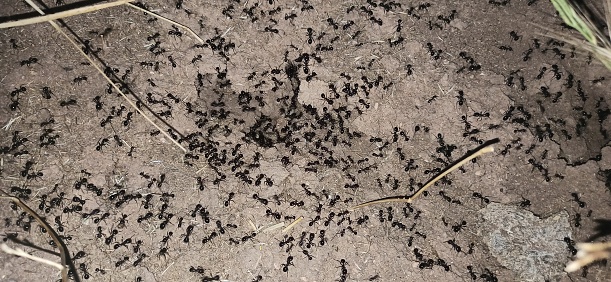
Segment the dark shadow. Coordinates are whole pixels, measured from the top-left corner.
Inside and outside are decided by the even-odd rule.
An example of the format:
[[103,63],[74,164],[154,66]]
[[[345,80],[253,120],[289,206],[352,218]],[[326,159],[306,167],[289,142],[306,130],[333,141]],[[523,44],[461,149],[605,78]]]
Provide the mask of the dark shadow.
[[60,257],[60,253],[52,250],[47,249],[37,246],[30,242],[26,239],[22,240],[17,238],[17,234],[15,233],[8,233],[6,234],[5,235],[5,240],[9,240],[14,243],[31,248],[36,250],[56,256]]
[[587,241],[593,241],[599,238],[611,235],[611,220],[609,219],[594,219],[595,224],[597,225],[593,228],[596,233],[588,238],[587,237]]

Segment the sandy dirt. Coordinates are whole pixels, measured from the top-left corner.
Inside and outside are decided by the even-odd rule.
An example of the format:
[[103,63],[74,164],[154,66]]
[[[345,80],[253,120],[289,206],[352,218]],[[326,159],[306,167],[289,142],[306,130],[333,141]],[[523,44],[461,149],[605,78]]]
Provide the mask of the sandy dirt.
[[[88,45],[80,44],[141,109],[185,149],[186,153],[150,124],[48,23],[0,30],[0,188],[28,204],[62,235],[77,269],[74,279],[97,281],[603,281],[611,279],[609,268],[600,264],[570,275],[561,271],[572,253],[564,238],[582,242],[595,234],[596,219],[610,218],[611,154],[609,147],[609,71],[588,56],[545,36],[545,28],[567,32],[548,1],[340,1],[177,1],[145,1],[144,7],[189,27],[204,40],[203,44],[186,31],[125,5],[64,19],[65,32]],[[548,233],[534,246],[560,246],[560,252],[551,252],[544,271],[526,274],[496,252],[488,237],[503,226],[487,220],[489,204],[514,207],[529,213],[544,226],[567,226],[567,232]],[[24,212],[5,201],[0,204],[0,233],[7,244],[59,262],[49,236]],[[445,177],[412,204],[384,204],[348,211],[354,205],[379,198],[413,194],[428,179],[481,144],[498,137],[495,150]],[[58,281],[58,270],[0,252],[0,281]],[[0,22],[35,15],[23,2],[3,0]],[[65,9],[75,3],[45,1],[51,9]],[[523,250],[533,257],[547,249]],[[281,230],[303,216],[287,233]]]

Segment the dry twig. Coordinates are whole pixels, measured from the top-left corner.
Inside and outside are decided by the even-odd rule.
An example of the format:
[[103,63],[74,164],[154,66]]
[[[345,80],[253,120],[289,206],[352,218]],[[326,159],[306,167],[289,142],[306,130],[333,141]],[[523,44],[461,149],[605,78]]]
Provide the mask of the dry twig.
[[351,211],[360,208],[375,204],[387,203],[394,202],[399,202],[410,203],[412,202],[429,187],[442,178],[451,172],[457,169],[469,161],[483,154],[488,153],[494,151],[493,144],[499,142],[499,139],[494,139],[487,142],[482,145],[477,149],[469,153],[453,165],[445,169],[433,178],[426,182],[424,186],[421,188],[414,194],[410,196],[396,196],[379,199],[360,204],[349,209]]
[[565,269],[566,272],[573,272],[578,270],[596,261],[607,259],[611,257],[611,242],[605,242],[601,243],[580,243],[576,244],[577,254],[575,255],[576,259],[572,262],[568,263]]
[[48,233],[59,249],[60,252],[61,264],[64,268],[61,270],[62,280],[64,282],[68,282],[68,268],[73,273],[73,277],[75,281],[80,282],[80,277],[79,277],[73,262],[70,257],[70,253],[66,245],[60,238],[54,229],[41,218],[38,214],[19,199],[15,197],[11,196],[2,190],[0,190],[0,199],[10,200],[14,203],[19,206],[35,219]]

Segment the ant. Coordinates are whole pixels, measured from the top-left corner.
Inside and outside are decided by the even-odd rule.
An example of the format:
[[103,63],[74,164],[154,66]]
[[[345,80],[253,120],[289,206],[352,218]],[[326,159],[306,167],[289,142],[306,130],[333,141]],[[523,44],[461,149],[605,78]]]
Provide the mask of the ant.
[[30,66],[32,64],[38,63],[38,59],[34,57],[31,57],[26,60],[22,60],[20,63],[21,66],[28,65],[26,66]]
[[485,203],[487,204],[491,201],[486,197],[484,197],[481,193],[475,192],[474,192],[472,196],[474,197],[472,198],[478,198]]
[[461,247],[456,243],[455,239],[451,239],[453,240],[449,240],[445,242],[451,245],[453,249],[459,253],[461,252]]
[[295,265],[291,262],[293,261],[293,257],[288,255],[286,264],[281,264],[283,272],[288,272],[289,269],[288,268],[289,265]]
[[83,75],[84,76],[79,76],[73,79],[73,81],[75,84],[79,84],[84,81],[87,81],[88,79],[88,77]]
[[511,38],[515,41],[517,41],[522,37],[518,35],[515,31],[511,31],[509,34]]
[[28,90],[25,88],[27,87],[21,86],[20,88],[17,88],[9,94],[11,95],[9,96],[14,97],[18,95],[18,94],[23,93]]
[[575,247],[575,241],[571,239],[568,237],[564,237],[564,241],[567,245],[567,247],[573,256],[577,254],[577,249]]
[[481,119],[482,118],[490,118],[490,114],[487,112],[475,112],[473,115],[473,116]]
[[523,61],[527,62],[530,58],[531,53],[532,55],[533,49],[531,48],[527,49],[523,54],[524,55],[523,57]]
[[598,84],[605,80],[605,77],[599,77],[601,78],[597,78],[593,80],[592,79],[592,84]]
[[17,41],[16,39],[11,39],[10,38],[9,43],[11,43],[11,47],[14,49],[17,49],[18,48]]
[[500,46],[499,49],[505,51],[513,51],[512,47],[508,46]]
[[60,101],[60,106],[64,107],[67,106],[76,105],[77,103],[78,102],[74,99],[70,99],[66,101]]
[[580,227],[581,225],[581,215],[580,213],[576,213],[574,219],[574,226],[576,227]]
[[169,60],[173,68],[176,68],[177,66],[177,65],[175,61],[171,55],[169,57],[168,55],[168,60]]
[[546,68],[545,66],[541,68],[539,73],[536,77],[537,80],[541,80],[539,79],[543,78],[544,75],[547,70],[547,66]]
[[456,95],[455,97],[458,99],[458,102],[457,102],[459,106],[462,106],[466,101],[466,99],[464,97],[464,93],[461,89],[460,91],[459,89],[457,97]]
[[158,258],[162,256],[165,260],[167,253],[168,255],[168,251],[169,247],[162,247],[157,254],[157,256]]
[[465,227],[467,224],[467,222],[463,220],[462,222],[458,223],[457,224],[452,226],[452,230],[457,233],[458,232],[460,232],[464,226]]
[[170,35],[172,35],[176,37],[181,37],[183,35],[181,31],[179,31],[178,27],[177,27],[174,25],[172,25],[173,30],[171,30],[167,33]]
[[[92,99],[92,100],[95,104],[95,107],[97,111],[101,110],[103,105],[104,104],[100,101],[101,99],[101,97],[99,96],[97,96]],[[50,94],[49,97],[50,99]]]
[[141,254],[139,254],[137,259],[133,262],[133,266],[136,266],[141,263],[143,259],[147,257],[147,255],[143,253]]
[[554,77],[557,79],[555,80],[560,80],[562,76],[562,72],[559,71],[559,69],[558,65],[555,64],[551,66],[553,73],[554,71]]
[[108,138],[104,138],[102,139],[98,142],[98,143],[96,147],[96,151],[101,151],[103,147],[104,146],[108,144],[109,140]]
[[530,206],[531,204],[530,200],[527,199],[522,197],[523,200],[520,203],[520,207],[525,208]]
[[312,28],[307,28],[307,33],[308,41],[307,39],[308,44],[312,44],[313,40],[313,36],[314,32]]
[[118,243],[113,246],[115,250],[121,247],[122,246],[126,246],[126,245],[131,243],[132,242],[131,238],[127,238],[129,239],[125,239],[123,242],[119,243]]
[[582,201],[581,200],[578,193],[574,192],[572,193],[571,194],[572,198],[573,196],[573,201],[577,202],[580,208],[584,208],[586,207],[586,203]]

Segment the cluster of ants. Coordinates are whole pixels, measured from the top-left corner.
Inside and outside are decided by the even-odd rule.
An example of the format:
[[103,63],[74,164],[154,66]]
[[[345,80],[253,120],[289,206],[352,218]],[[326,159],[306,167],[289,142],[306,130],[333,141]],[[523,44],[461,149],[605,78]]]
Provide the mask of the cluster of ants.
[[[455,162],[458,145],[448,142],[441,133],[437,133],[432,164],[424,164],[410,158],[404,147],[415,135],[431,133],[431,129],[422,123],[410,128],[394,127],[389,138],[369,136],[352,128],[350,122],[372,108],[374,94],[388,91],[395,83],[393,79],[373,72],[376,67],[376,59],[360,62],[353,72],[343,72],[320,96],[324,106],[303,105],[299,101],[302,85],[319,78],[315,70],[345,43],[343,32],[357,48],[364,44],[364,25],[385,26],[390,22],[380,16],[384,13],[405,9],[410,20],[424,20],[430,31],[444,29],[461,14],[455,10],[429,17],[430,2],[410,7],[398,2],[368,0],[367,4],[350,6],[345,10],[346,22],[331,15],[319,25],[303,29],[303,44],[291,44],[284,53],[282,65],[252,72],[246,77],[247,89],[237,91],[227,68],[216,67],[216,73],[191,73],[198,98],[195,102],[174,92],[158,93],[158,81],[153,77],[146,79],[150,90],[135,105],[141,109],[150,108],[157,117],[170,121],[179,114],[189,118],[197,130],[187,134],[174,129],[166,130],[170,136],[189,150],[184,155],[184,166],[208,166],[210,174],[191,179],[199,193],[217,188],[222,198],[218,208],[212,203],[189,203],[189,212],[179,211],[180,195],[168,192],[136,192],[119,183],[109,188],[94,181],[91,172],[82,170],[71,186],[74,196],[62,191],[59,185],[39,196],[38,212],[54,217],[54,224],[64,240],[70,239],[64,218],[94,221],[96,240],[116,251],[109,266],[99,267],[91,274],[85,262],[78,263],[83,279],[106,274],[113,265],[117,268],[138,267],[153,259],[165,260],[177,247],[171,244],[209,245],[222,239],[235,247],[258,239],[257,232],[243,230],[242,226],[223,217],[223,212],[236,208],[232,203],[238,199],[261,209],[260,216],[274,222],[294,221],[298,210],[312,211],[312,216],[302,223],[307,229],[295,237],[287,235],[277,244],[288,256],[280,269],[287,273],[302,260],[314,260],[317,250],[343,237],[355,236],[370,223],[368,215],[356,216],[345,209],[355,201],[352,197],[372,175],[379,189],[415,191],[424,185],[414,177],[405,178],[395,172],[380,174],[381,161],[391,158],[400,165],[400,173],[423,172],[428,178]],[[503,124],[478,125],[495,117],[489,111],[474,111],[461,117],[464,126],[463,137],[478,145],[483,143],[480,133],[514,125],[516,134],[532,130],[538,142],[560,136],[557,129],[567,123],[560,119],[549,120],[554,124],[537,125],[534,111],[523,105],[509,107],[502,117]],[[275,174],[261,172],[266,149],[278,150],[278,163],[288,169],[306,158],[302,173],[316,175],[330,169],[341,171],[342,192],[303,183],[298,192],[306,196],[285,197],[263,188],[278,186]],[[254,24],[260,24],[265,36],[277,36],[283,32],[279,21],[293,22],[314,8],[307,0],[300,0],[296,9],[284,12],[280,7],[268,10],[258,3],[239,9],[229,3],[221,12],[229,19],[244,17]],[[428,237],[419,227],[424,213],[406,204],[398,213],[391,207],[377,211],[378,223],[407,236],[408,248]],[[149,33],[146,38],[151,59],[139,62],[139,66],[155,75],[166,69],[183,67],[181,59],[169,54],[163,40],[165,35],[181,39],[184,31],[173,25],[168,31]],[[54,118],[39,123],[43,134],[33,138],[15,130],[9,143],[0,147],[0,153],[17,157],[29,155],[31,148],[56,146],[61,139]],[[130,128],[136,115],[125,106],[112,106],[113,86],[109,85],[106,91],[86,102],[98,112],[105,113],[99,121],[100,128]],[[214,29],[214,34],[194,50],[208,49],[229,63],[237,45],[219,29]],[[564,77],[566,89],[574,89],[584,102],[587,98],[581,81],[555,64],[541,68],[535,80],[547,78],[559,81]],[[526,63],[540,50],[568,60],[574,55],[562,53],[559,43],[552,41],[545,44],[536,40],[519,57]],[[137,235],[129,237],[129,223],[153,225],[164,232],[157,242],[158,250]],[[116,133],[101,137],[93,148],[100,154],[114,152],[108,147],[129,147],[128,156],[134,157],[135,149]],[[452,266],[440,257],[426,257],[420,248],[414,247],[413,252],[420,270],[439,269],[451,272]],[[490,203],[491,199],[478,191],[461,199],[441,190],[439,200],[455,206]],[[140,172],[147,191],[171,188],[173,175],[162,173]],[[581,107],[574,110],[583,113],[574,133],[560,129],[565,139],[582,136],[588,120],[596,116],[603,120],[609,115],[600,102],[595,116]],[[136,70],[107,67],[103,70],[121,90],[130,91],[130,81]],[[456,73],[475,72],[484,68],[472,54],[460,50],[457,59],[461,65]],[[29,158],[19,173],[26,183],[44,178],[41,165]],[[564,177],[547,169],[543,162],[548,156],[546,152],[528,159],[533,169],[541,173],[546,181]],[[531,89],[524,71],[512,71],[505,80],[505,86],[522,91]],[[408,19],[395,20],[393,37],[387,39],[387,48],[401,48]],[[476,245],[456,237],[444,243],[456,253],[474,254]],[[540,87],[540,112],[545,112],[543,102],[557,103],[564,95],[560,92],[552,93],[549,87]],[[520,137],[503,147],[502,156],[526,147],[525,153],[531,155],[537,145],[524,146]],[[219,281],[221,276],[198,266],[190,266],[187,271],[199,276],[202,281]],[[486,267],[479,274],[469,265],[467,274],[474,280],[497,281],[496,275]],[[19,111],[19,98],[29,91],[24,85],[11,91],[10,111]],[[423,49],[433,61],[445,58],[447,52],[428,42]],[[458,235],[470,225],[464,220],[452,223],[441,219],[450,234]],[[33,200],[31,188],[14,186],[9,192],[24,200]],[[32,219],[21,213],[15,224],[28,233],[31,229]],[[455,98],[458,107],[467,108],[469,93],[459,89]],[[374,148],[367,156],[347,153],[347,149],[364,145]],[[341,259],[339,281],[346,281],[349,275],[347,260]],[[34,56],[19,62],[19,66],[33,68],[42,63]],[[71,98],[57,103],[66,111],[83,102]],[[79,75],[71,81],[76,88],[92,81],[86,75]],[[222,184],[235,185],[259,191],[223,191]],[[49,85],[39,89],[43,99],[50,100],[55,94]],[[116,211],[129,205],[139,206],[139,212],[131,215]],[[204,58],[199,54],[187,59],[189,67],[196,67]],[[83,50],[90,55],[100,51],[87,40]],[[418,67],[408,63],[405,67],[407,76],[413,76]],[[513,30],[507,39],[513,42],[523,40],[522,36]],[[77,261],[87,257],[87,252],[80,250],[70,259]],[[175,8],[192,14],[183,1],[179,0]],[[502,52],[513,52],[516,46],[507,44],[499,47]],[[86,201],[106,203],[99,207],[87,208]],[[581,213],[574,216],[574,227],[581,227]],[[218,140],[231,137],[237,141],[229,145]],[[426,103],[434,106],[439,97],[434,95]],[[582,209],[585,205],[575,193],[574,200]],[[440,183],[451,186],[452,180],[445,176]],[[525,198],[519,205],[527,209],[531,202]],[[506,6],[504,2],[489,1],[494,6]],[[152,138],[162,133],[156,130],[149,133]],[[605,78],[597,78],[591,84],[601,83]],[[5,219],[5,226],[12,225],[11,219]],[[260,281],[264,277],[258,274],[253,281]]]

